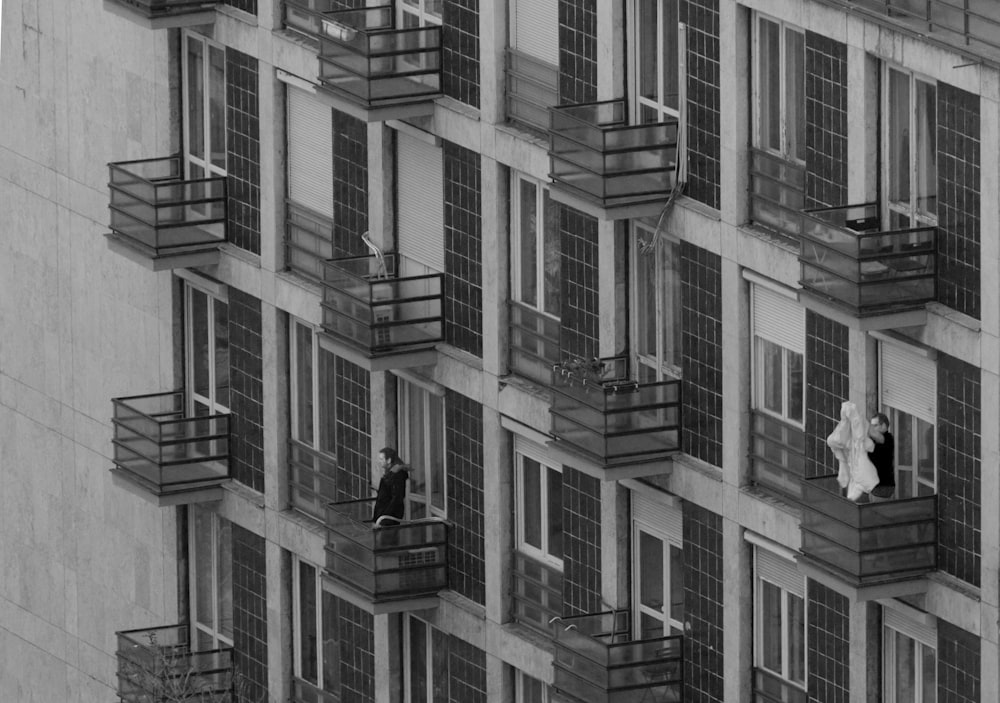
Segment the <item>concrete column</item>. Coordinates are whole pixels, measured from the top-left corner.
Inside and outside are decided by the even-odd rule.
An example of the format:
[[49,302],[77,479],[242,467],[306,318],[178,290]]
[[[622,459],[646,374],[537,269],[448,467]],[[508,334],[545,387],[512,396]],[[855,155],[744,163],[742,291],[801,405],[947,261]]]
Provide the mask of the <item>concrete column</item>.
[[621,256],[623,244],[618,240],[616,222],[598,220],[598,275],[599,297],[598,309],[599,315],[599,354],[603,357],[613,356],[621,350],[617,342],[620,336],[618,326],[621,321],[618,315],[619,298],[624,302],[625,289],[618,290],[619,277],[616,266],[616,256]]
[[376,664],[374,699],[375,703],[395,703],[402,700],[402,670],[403,664],[401,655],[402,617],[398,614],[383,614],[373,616],[374,625],[373,640]]
[[292,609],[290,561],[276,542],[265,541],[266,572],[269,576],[266,583],[267,621],[267,661],[269,700],[273,702],[286,700],[290,692],[292,673],[292,634],[290,626]]
[[263,176],[260,183],[260,218],[261,240],[260,262],[263,269],[270,271],[281,270],[284,266],[284,225],[285,211],[284,204],[286,164],[285,139],[285,121],[282,112],[284,104],[282,84],[278,81],[269,65],[261,61],[259,65],[258,82],[259,102],[260,172]]
[[480,75],[480,120],[489,123],[502,123],[505,118],[504,92],[505,70],[505,51],[507,44],[507,0],[482,0],[479,7]]
[[288,470],[286,458],[288,454],[288,436],[284,420],[289,406],[288,390],[287,317],[278,308],[262,301],[262,306],[263,432],[264,467],[276,467],[265,472],[264,504],[271,510],[279,511],[288,505],[289,494]]
[[848,43],[847,52],[848,156],[848,199],[851,204],[873,201],[878,197],[878,122],[870,117],[879,114],[879,61],[865,51],[861,36],[863,25],[860,20],[848,17],[848,38],[856,38]]
[[507,620],[510,606],[508,587],[510,580],[513,521],[513,504],[512,447],[506,431],[500,426],[500,414],[494,409],[484,406],[483,410],[484,496],[485,581],[486,585],[486,618],[500,624]]
[[721,258],[721,299],[735,303],[722,306],[722,327],[723,331],[722,350],[722,392],[727,401],[722,408],[723,452],[722,460],[724,471],[723,480],[735,486],[746,484],[749,470],[747,451],[749,444],[749,405],[750,382],[748,347],[749,287],[741,276],[739,264],[734,260]]
[[508,264],[507,192],[509,188],[509,180],[505,177],[506,171],[500,163],[492,159],[481,157],[481,212],[482,234],[481,242],[482,294],[483,369],[486,373],[483,383],[490,383],[495,393],[496,383],[491,378],[506,373],[507,363],[506,352],[509,332],[506,302],[508,298],[509,279]]
[[723,223],[741,224],[748,219],[749,153],[747,146],[750,142],[750,106],[746,86],[750,85],[749,37],[750,33],[749,10],[734,3],[721,3],[720,8],[720,65],[733,68],[720,72],[720,93],[730,97],[720,115],[721,121],[721,190],[726,194],[721,203]]
[[850,641],[849,664],[849,679],[850,701],[873,701],[880,700],[880,679],[882,655],[880,645],[880,632],[881,619],[878,606],[872,602],[851,602],[849,621]]
[[492,703],[514,703],[514,684],[513,677],[507,674],[503,660],[497,657],[487,654],[486,659],[486,679],[488,699]]
[[855,403],[859,411],[863,415],[875,412],[878,400],[877,391],[877,342],[866,333],[850,327],[848,340],[849,354],[849,396],[843,400],[850,400]]
[[629,524],[628,491],[616,481],[600,481],[601,501],[601,596],[605,607],[616,608],[626,607],[629,602],[628,584],[630,571],[629,548]]
[[597,68],[598,100],[606,100],[622,98],[625,94],[624,23],[624,3],[616,2],[596,2],[597,23]]
[[368,207],[369,233],[373,242],[387,252],[395,250],[394,232],[395,216],[394,207],[395,155],[393,145],[393,131],[380,122],[368,124]]
[[751,699],[750,677],[745,674],[753,669],[752,644],[753,626],[751,550],[742,535],[743,530],[739,523],[723,518],[723,553],[727,556],[723,561],[723,619],[726,624],[723,631],[724,675],[724,699],[733,703],[748,703]]

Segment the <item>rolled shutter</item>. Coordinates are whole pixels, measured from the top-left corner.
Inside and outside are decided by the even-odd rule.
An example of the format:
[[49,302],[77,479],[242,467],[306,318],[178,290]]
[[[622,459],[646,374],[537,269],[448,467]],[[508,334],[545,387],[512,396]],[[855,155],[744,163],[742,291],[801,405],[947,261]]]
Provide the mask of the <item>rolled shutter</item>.
[[932,648],[937,649],[937,638],[936,627],[914,621],[891,607],[883,607],[883,621],[884,625]]
[[288,120],[288,184],[289,198],[296,203],[328,217],[333,217],[333,186],[332,123],[331,108],[324,105],[312,95],[302,90],[289,86],[287,90]]
[[936,365],[934,361],[915,351],[900,345],[879,343],[881,404],[906,412],[932,424],[936,423]]
[[436,272],[444,272],[443,179],[443,165],[442,150],[403,133],[397,133],[397,219],[398,251],[405,256],[429,267]]
[[803,578],[794,562],[784,558],[760,546],[754,548],[756,572],[759,577],[772,583],[799,597],[804,597],[804,591]]
[[683,519],[682,512],[679,508],[657,500],[644,493],[632,490],[631,494],[632,500],[632,514],[633,520],[640,522],[667,536],[670,541],[678,545],[683,544]]
[[513,7],[513,16],[514,46],[517,50],[556,66],[559,62],[558,17],[558,0],[518,0]]
[[754,284],[753,289],[753,311],[754,334],[764,338],[796,353],[804,354],[805,342],[805,313],[794,298],[783,295],[769,288]]

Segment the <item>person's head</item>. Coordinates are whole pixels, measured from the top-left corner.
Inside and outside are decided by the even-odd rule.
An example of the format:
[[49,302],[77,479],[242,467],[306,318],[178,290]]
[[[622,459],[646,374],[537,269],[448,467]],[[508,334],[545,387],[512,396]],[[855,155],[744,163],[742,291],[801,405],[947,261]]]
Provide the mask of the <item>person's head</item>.
[[872,415],[870,422],[870,433],[876,432],[880,435],[885,434],[889,429],[889,418],[883,413],[879,412]]
[[384,447],[379,451],[378,460],[380,468],[387,469],[400,462],[398,454],[394,448],[390,447]]

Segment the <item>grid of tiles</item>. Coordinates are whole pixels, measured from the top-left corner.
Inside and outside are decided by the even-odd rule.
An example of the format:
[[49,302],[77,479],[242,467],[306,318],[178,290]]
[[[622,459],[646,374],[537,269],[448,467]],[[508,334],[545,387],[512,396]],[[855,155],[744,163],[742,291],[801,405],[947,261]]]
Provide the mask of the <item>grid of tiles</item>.
[[940,569],[975,586],[980,586],[981,530],[981,395],[980,373],[977,367],[942,353],[938,358],[938,422],[937,455],[939,480],[938,497],[938,564]]
[[482,252],[481,191],[481,159],[479,154],[444,140],[443,145],[445,262],[444,297],[445,341],[477,356],[482,356]]
[[810,579],[807,588],[807,660],[809,664],[808,691],[810,703],[849,703],[849,654],[850,650],[849,615],[849,599],[826,586]]
[[334,257],[362,255],[367,253],[367,249],[360,236],[368,230],[368,169],[367,124],[333,108],[332,113],[333,178],[333,212],[334,230],[333,253]]
[[263,352],[262,329],[262,313],[260,300],[235,288],[229,287],[228,323],[230,370],[230,386],[231,431],[230,454],[234,478],[257,491],[264,492],[263,423],[263,391],[262,358]]
[[371,456],[370,374],[368,370],[336,356],[334,366],[337,463],[336,487],[338,500],[349,500],[369,497],[372,480],[371,471]]
[[722,390],[721,257],[687,242],[681,242],[682,349],[683,394],[682,417],[684,450],[689,454],[714,465],[722,467]]
[[601,608],[601,550],[600,543],[601,527],[600,520],[601,508],[600,481],[568,466],[563,466],[562,496],[563,504],[562,514],[563,526],[564,571],[562,583],[563,593],[563,615],[571,615],[599,612]]
[[236,670],[245,682],[244,701],[257,701],[267,694],[267,623],[265,539],[233,522],[232,529],[232,555],[234,652]]
[[720,206],[720,155],[721,151],[719,13],[719,0],[683,0],[680,4],[680,21],[687,24],[687,43],[688,173],[685,194],[717,210]]
[[446,443],[448,516],[451,521],[450,543],[448,552],[450,587],[460,594],[480,604],[485,604],[484,527],[484,509],[483,430],[482,407],[479,403],[449,389],[446,393],[445,432]]
[[847,203],[847,58],[846,45],[819,34],[807,31],[805,64],[806,124],[806,207],[837,206]]
[[257,0],[223,0],[223,4],[249,13],[255,15],[257,14]]
[[487,703],[486,668],[486,657],[485,652],[459,638],[448,636],[448,673],[449,677],[448,696],[449,703]]
[[940,618],[937,627],[938,632],[937,651],[938,656],[937,673],[937,699],[939,703],[976,703],[986,699],[981,698],[981,680],[980,667],[981,657],[980,638]]
[[722,516],[685,500],[683,507],[684,601],[686,623],[685,641],[684,700],[700,703],[723,701],[723,605]]
[[596,0],[559,0],[558,14],[559,22],[559,104],[570,104],[592,102],[597,100],[597,45]]
[[978,319],[980,315],[980,126],[979,96],[943,83],[938,83],[937,169],[938,216],[939,222],[937,255],[938,277],[938,300],[954,309]]
[[228,200],[228,235],[231,243],[254,254],[260,254],[260,139],[258,93],[258,62],[256,58],[227,47],[226,52],[226,96]]
[[340,700],[345,702],[360,703],[371,703],[374,699],[374,670],[375,666],[374,647],[374,616],[342,599],[338,599],[338,618],[340,642]]
[[806,477],[812,477],[837,473],[837,464],[826,443],[826,439],[839,422],[841,404],[849,395],[849,374],[848,327],[808,310],[806,314]]
[[478,109],[480,101],[479,86],[479,0],[444,0],[442,38],[442,93]]
[[560,351],[562,356],[588,359],[598,356],[599,312],[599,298],[597,220],[565,205],[559,205],[561,268],[560,298],[561,302],[560,329]]

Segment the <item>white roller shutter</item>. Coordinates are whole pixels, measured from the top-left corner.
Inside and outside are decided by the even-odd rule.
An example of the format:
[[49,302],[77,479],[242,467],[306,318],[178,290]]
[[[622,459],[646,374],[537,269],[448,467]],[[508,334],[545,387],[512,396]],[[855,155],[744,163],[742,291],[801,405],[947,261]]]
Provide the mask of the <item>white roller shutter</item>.
[[332,126],[331,108],[322,104],[316,97],[307,92],[288,85],[287,91],[288,119],[288,182],[289,198],[294,202],[328,217],[333,217]]
[[891,607],[883,607],[883,622],[884,626],[899,632],[936,650],[937,646],[937,638],[936,627],[915,621]]
[[558,47],[558,0],[518,0],[512,7],[513,20],[514,48],[521,52],[557,66],[559,62]]
[[639,522],[666,536],[669,541],[679,545],[683,544],[683,519],[681,509],[655,499],[656,491],[651,488],[645,492],[631,491],[632,505],[632,516],[634,521]]
[[882,405],[906,412],[932,424],[936,424],[936,365],[933,360],[914,350],[901,345],[883,343],[879,344],[880,385]]
[[398,250],[401,254],[425,265],[438,272],[444,272],[443,179],[443,162],[441,149],[397,131],[397,216]]
[[804,597],[804,580],[795,563],[763,547],[755,546],[754,551],[756,572],[759,577],[772,583],[799,597]]
[[753,284],[753,316],[754,334],[764,338],[796,353],[805,354],[805,312],[795,299],[781,294],[767,287]]

